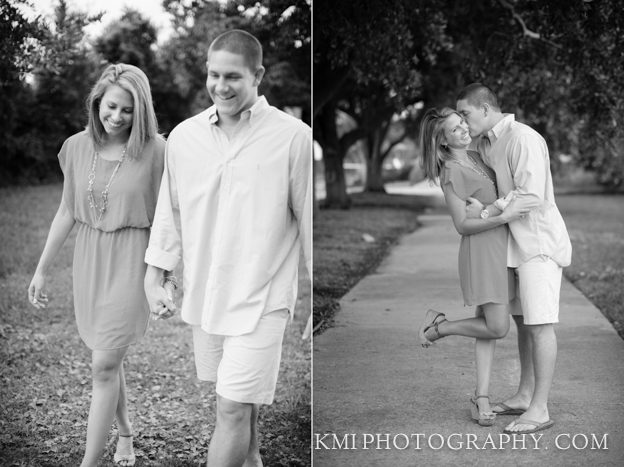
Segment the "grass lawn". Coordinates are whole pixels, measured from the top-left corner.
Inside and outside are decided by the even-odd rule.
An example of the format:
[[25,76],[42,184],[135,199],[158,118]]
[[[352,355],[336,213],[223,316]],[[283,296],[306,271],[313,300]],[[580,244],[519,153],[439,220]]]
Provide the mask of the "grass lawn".
[[[72,309],[71,262],[73,239],[66,244],[51,272],[49,287],[50,306],[39,312],[27,303],[27,288],[60,199],[60,185],[0,190],[0,369],[0,466],[79,465],[83,451],[90,397],[90,352],[78,337]],[[134,427],[137,466],[192,466],[204,462],[215,418],[213,386],[196,380],[193,360],[190,328],[176,316],[170,320],[150,322],[150,328],[142,343],[131,348],[125,362],[131,415]],[[261,450],[266,466],[310,466],[310,342],[299,339],[310,310],[309,280],[301,273],[300,296],[295,321],[286,333],[275,402],[272,406],[262,408],[259,421]],[[114,428],[101,465],[114,465],[112,459],[116,438]]]
[[358,193],[352,195],[353,206],[348,210],[318,210],[314,218],[313,299],[315,332],[321,332],[331,325],[332,316],[338,311],[338,300],[364,276],[373,270],[400,236],[416,229],[418,225],[416,218],[426,205],[426,199],[415,196],[403,196],[383,194]]
[[609,320],[624,339],[624,195],[590,194],[573,194],[569,195],[557,195],[556,200],[569,232],[573,247],[572,265],[564,270],[565,275]]

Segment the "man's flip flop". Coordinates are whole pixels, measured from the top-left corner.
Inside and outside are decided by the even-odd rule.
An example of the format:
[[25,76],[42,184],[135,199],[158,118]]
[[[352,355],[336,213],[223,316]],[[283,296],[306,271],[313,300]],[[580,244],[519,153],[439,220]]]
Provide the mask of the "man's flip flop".
[[[502,402],[497,402],[493,404],[492,411],[498,415],[521,415],[526,411],[523,409],[517,408],[513,408]],[[504,409],[500,411],[494,410],[498,407]]]
[[511,434],[528,434],[532,433],[552,427],[554,423],[553,419],[542,423],[522,418],[519,418],[513,421],[514,427],[517,425],[531,425],[535,428],[524,430],[512,431],[504,428],[504,433]]

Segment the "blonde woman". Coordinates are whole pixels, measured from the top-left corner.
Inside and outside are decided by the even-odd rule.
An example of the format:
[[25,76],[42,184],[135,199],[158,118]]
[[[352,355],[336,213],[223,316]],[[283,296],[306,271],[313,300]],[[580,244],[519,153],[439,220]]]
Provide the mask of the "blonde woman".
[[461,236],[458,267],[465,306],[476,306],[475,317],[453,321],[447,320],[444,314],[433,310],[427,310],[419,335],[423,347],[428,347],[435,341],[445,336],[456,335],[476,338],[476,358],[477,380],[475,395],[470,401],[473,420],[484,426],[491,426],[496,418],[489,405],[489,383],[496,340],[505,336],[509,328],[509,314],[508,305],[515,295],[514,288],[513,271],[507,268],[507,223],[526,213],[512,201],[500,215],[475,219],[466,217],[466,204],[476,199],[486,205],[493,203],[498,198],[494,172],[484,165],[478,153],[468,150],[471,140],[467,124],[459,114],[450,108],[431,109],[426,112],[420,125],[420,144],[423,160],[423,168],[427,178],[434,181],[439,179],[455,228]]
[[129,346],[138,342],[147,330],[149,313],[143,286],[146,266],[143,259],[147,246],[164,164],[164,140],[157,132],[157,126],[148,79],[140,69],[131,65],[117,64],[108,66],[92,89],[87,101],[88,121],[86,129],[70,137],[64,142],[58,157],[64,176],[62,200],[52,223],[44,249],[28,290],[30,302],[37,308],[45,308],[48,301],[45,293],[48,269],[75,225],[77,230],[73,264],[73,287],[75,314],[79,335],[92,352],[92,396],[87,429],[86,446],[81,466],[96,466],[105,446],[112,422],[116,417],[119,435],[114,461],[121,465],[134,465],[135,459],[132,442],[132,427],[128,415],[126,389],[123,361]]

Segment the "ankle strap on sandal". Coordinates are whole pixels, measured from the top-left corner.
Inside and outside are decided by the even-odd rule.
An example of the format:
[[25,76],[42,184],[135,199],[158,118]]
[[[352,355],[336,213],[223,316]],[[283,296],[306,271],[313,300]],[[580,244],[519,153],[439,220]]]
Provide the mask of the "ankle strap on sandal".
[[487,395],[475,395],[475,399],[477,399],[484,398],[489,400],[489,396]]

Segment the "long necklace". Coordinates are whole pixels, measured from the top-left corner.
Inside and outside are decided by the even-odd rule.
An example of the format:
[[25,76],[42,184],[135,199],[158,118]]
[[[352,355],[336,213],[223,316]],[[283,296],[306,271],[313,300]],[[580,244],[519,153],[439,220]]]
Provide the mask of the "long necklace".
[[494,184],[494,182],[489,175],[477,162],[470,154],[467,154],[468,158],[469,158],[473,165],[473,170],[486,178],[493,184]]
[[456,163],[471,170],[485,178],[494,185],[495,183],[491,178],[468,153],[466,157],[470,160],[471,164],[468,164],[463,161],[457,159],[453,159],[450,161]]
[[97,222],[100,222],[107,209],[108,201],[109,189],[115,176],[125,159],[127,146],[124,146],[121,157],[113,171],[113,172],[109,180],[101,194],[102,202],[98,207],[93,191],[93,186],[95,179],[95,173],[97,160],[100,156],[96,150],[93,157],[91,169],[88,175],[88,185],[87,189],[88,195],[89,207],[96,212]]

